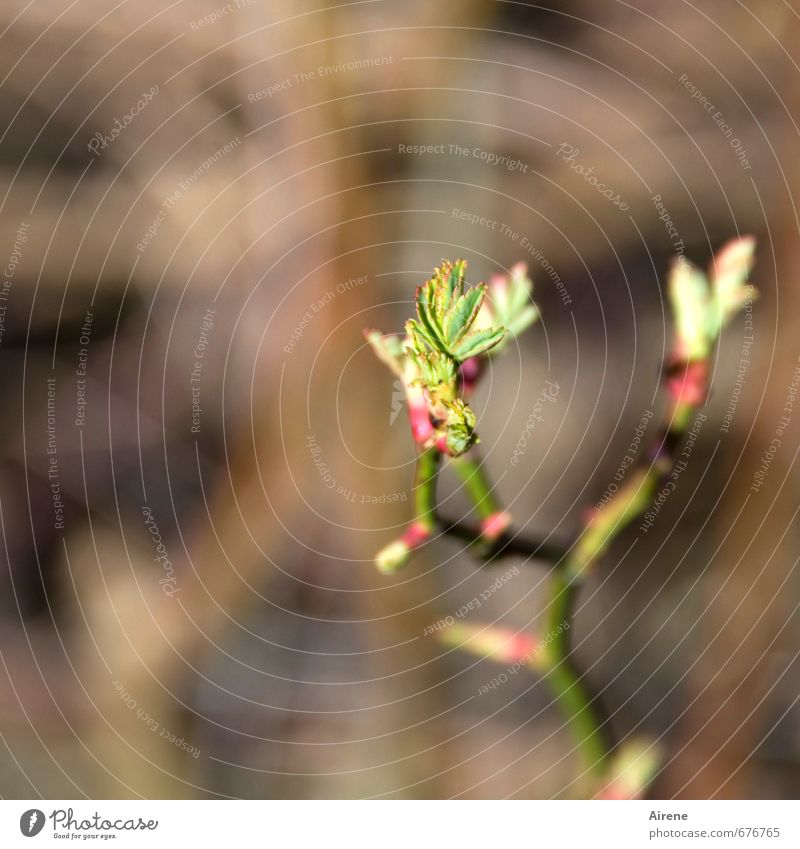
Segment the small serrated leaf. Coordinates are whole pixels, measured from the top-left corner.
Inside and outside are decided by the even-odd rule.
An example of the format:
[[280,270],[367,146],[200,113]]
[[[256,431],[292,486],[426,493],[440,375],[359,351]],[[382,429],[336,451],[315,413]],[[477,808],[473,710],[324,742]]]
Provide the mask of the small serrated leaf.
[[448,287],[451,303],[460,296],[464,294],[465,285],[464,281],[467,264],[466,260],[458,259],[451,265],[448,281]]
[[431,291],[431,301],[433,305],[433,311],[435,319],[440,326],[442,326],[445,313],[449,302],[450,297],[447,287],[447,272],[443,268],[437,268],[433,277],[428,281]]
[[435,295],[435,289],[432,281],[428,281],[417,289],[416,306],[420,324],[424,327],[429,337],[434,341],[432,348],[443,351],[446,346],[440,323],[436,317],[433,302]]
[[457,360],[462,361],[474,356],[484,353],[499,343],[505,336],[507,332],[506,328],[502,327],[475,331],[465,336],[451,352]]
[[451,358],[439,352],[422,352],[410,351],[409,355],[411,356],[419,372],[418,384],[426,389],[434,402],[438,399],[445,400],[451,399],[455,395],[457,385],[455,364]]
[[448,313],[443,327],[445,340],[450,349],[470,330],[476,318],[486,291],[485,283],[470,289],[453,304]]
[[414,349],[422,352],[429,348],[432,350],[438,350],[439,345],[436,339],[433,338],[422,324],[410,318],[405,324],[406,332],[411,339]]
[[439,268],[435,269],[434,277],[437,281],[441,294],[442,316],[446,313],[454,302],[464,293],[464,274],[467,262],[459,259],[454,262],[444,260]]

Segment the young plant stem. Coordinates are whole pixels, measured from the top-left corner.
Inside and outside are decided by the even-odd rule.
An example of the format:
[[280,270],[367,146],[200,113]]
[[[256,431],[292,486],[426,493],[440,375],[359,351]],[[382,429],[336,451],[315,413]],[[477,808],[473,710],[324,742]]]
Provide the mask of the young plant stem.
[[590,693],[583,675],[578,668],[573,658],[570,636],[576,598],[580,583],[566,576],[566,569],[555,570],[550,577],[549,595],[546,611],[546,633],[551,642],[545,649],[545,681],[550,688],[556,702],[572,731],[585,771],[596,777],[603,774],[614,746],[608,724],[602,712],[600,700]]
[[[697,414],[708,394],[711,357],[723,326],[755,294],[744,286],[753,264],[754,238],[744,237],[730,241],[714,257],[707,276],[682,257],[673,264],[667,285],[675,323],[675,344],[661,379],[668,399],[663,425],[611,496],[588,513],[579,536],[567,550],[555,543],[526,540],[510,531],[511,517],[499,506],[480,460],[466,453],[477,441],[474,414],[466,402],[489,357],[536,319],[539,312],[529,303],[532,284],[521,264],[493,282],[489,312],[474,330],[488,287],[464,288],[465,261],[445,262],[416,293],[417,317],[407,323],[404,343],[373,330],[365,333],[380,359],[405,383],[413,438],[418,446],[413,521],[403,535],[380,551],[376,559],[379,570],[390,574],[407,562],[412,551],[430,539],[438,529],[469,543],[472,553],[489,563],[510,554],[547,559],[554,564],[548,578],[548,593],[544,614],[546,631],[538,643],[530,634],[521,639],[524,649],[501,633],[487,633],[472,648],[486,656],[509,657],[516,653],[547,681],[573,735],[587,774],[623,799],[643,793],[659,762],[654,754],[637,765],[643,755],[636,748],[616,747],[599,696],[593,696],[574,657],[570,633],[577,594],[591,570],[626,526],[645,513],[644,532],[655,519],[646,512],[661,487],[669,494],[692,453],[690,443],[678,454],[681,443],[694,422],[693,436],[706,416]],[[479,518],[478,528],[459,522],[439,524],[434,487],[443,453],[451,456],[450,463],[461,479]]]
[[[570,635],[576,597],[587,573],[600,556],[606,552],[612,542],[631,521],[646,511],[660,485],[673,468],[676,451],[706,395],[707,387],[703,378],[706,372],[705,364],[686,363],[676,382],[675,373],[667,384],[670,395],[665,424],[653,440],[650,449],[603,510],[595,509],[568,556],[558,562],[549,579],[550,584],[545,616],[547,640],[546,677],[558,704],[573,731],[586,771],[601,776],[615,747],[607,720],[603,715],[599,698],[592,698],[573,656]],[[691,380],[694,384],[688,394],[686,389]]]
[[456,521],[441,525],[443,532],[476,547],[470,553],[484,561],[486,565],[493,565],[502,558],[512,556],[522,557],[528,560],[536,558],[551,564],[557,563],[568,555],[569,547],[564,542],[534,539],[515,533],[502,533],[491,545],[480,548],[474,544],[481,542],[480,528],[468,523]]
[[427,532],[428,536],[432,535],[437,528],[436,495],[436,478],[438,473],[441,454],[436,448],[422,450],[418,455],[415,472],[414,500],[415,510],[415,518],[414,522]]
[[463,482],[469,496],[472,501],[481,520],[488,518],[499,511],[499,506],[495,498],[490,484],[483,468],[483,464],[476,459],[468,455],[464,455],[450,459],[451,464],[456,472]]
[[500,508],[484,470],[483,463],[474,458],[467,455],[462,455],[451,460],[453,467],[463,482],[468,494],[474,505],[480,520],[479,539],[490,545],[499,539],[505,532],[511,524],[511,516]]
[[436,481],[440,460],[440,452],[435,448],[423,449],[418,453],[415,470],[414,501],[414,519],[401,536],[381,550],[376,557],[376,564],[379,570],[385,574],[392,574],[407,563],[412,552],[427,541],[435,532],[438,526],[436,507]]

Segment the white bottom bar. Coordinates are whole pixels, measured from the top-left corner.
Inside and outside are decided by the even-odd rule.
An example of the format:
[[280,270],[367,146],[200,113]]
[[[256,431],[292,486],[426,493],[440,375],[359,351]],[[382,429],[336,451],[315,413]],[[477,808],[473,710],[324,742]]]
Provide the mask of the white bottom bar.
[[25,801],[0,801],[0,847],[80,844],[153,847],[220,846],[227,848],[281,846],[393,849],[493,847],[514,846],[574,849],[605,847],[616,849],[651,847],[800,847],[797,801],[676,802],[518,801],[59,801]]

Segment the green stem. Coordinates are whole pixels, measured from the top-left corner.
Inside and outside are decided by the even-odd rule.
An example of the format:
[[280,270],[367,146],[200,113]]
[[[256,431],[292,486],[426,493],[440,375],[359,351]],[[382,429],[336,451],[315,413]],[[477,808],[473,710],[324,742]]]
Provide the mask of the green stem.
[[482,464],[476,459],[463,455],[451,460],[453,467],[463,482],[469,496],[480,518],[480,529],[478,540],[487,544],[484,548],[486,554],[497,549],[497,545],[504,536],[511,523],[511,516],[503,511],[494,495]]
[[426,541],[436,531],[438,523],[436,509],[436,480],[441,454],[434,448],[422,451],[418,454],[415,471],[414,500],[415,518],[402,535],[379,551],[375,560],[377,568],[385,574],[392,574],[407,563],[412,552]]
[[463,455],[451,459],[451,464],[463,482],[469,496],[475,507],[477,512],[481,519],[488,519],[501,509],[495,498],[482,464],[470,457]]
[[436,477],[438,473],[440,454],[436,448],[421,451],[417,459],[415,474],[415,489],[414,494],[415,516],[415,522],[430,533],[433,533],[437,525],[436,502]]
[[612,501],[601,510],[596,510],[569,554],[550,575],[550,594],[546,609],[547,647],[547,680],[573,732],[586,769],[593,774],[602,775],[614,747],[607,722],[603,721],[599,699],[592,698],[572,657],[570,630],[577,593],[589,569],[608,549],[611,543],[629,523],[644,513],[654,497],[660,483],[673,465],[675,448],[688,428],[699,405],[683,402],[674,403],[668,423],[658,436],[656,443],[662,445],[662,454],[649,465],[644,464],[632,471],[624,485],[617,491]]
[[551,642],[546,646],[547,668],[545,678],[572,732],[586,771],[595,776],[601,775],[604,771],[613,748],[613,743],[599,707],[599,701],[591,695],[580,672],[571,657],[571,633],[574,605],[579,585],[578,581],[566,577],[566,569],[559,569],[550,576],[550,594],[546,612],[547,639]]
[[[591,774],[600,775],[605,768],[612,745],[597,709],[597,701],[592,699],[581,675],[572,660],[570,634],[574,604],[579,584],[578,580],[568,578],[575,567],[571,557],[563,561],[558,569],[554,571],[550,579],[551,592],[547,610],[547,667],[546,680],[560,709],[573,733],[585,767]],[[463,482],[481,520],[488,520],[499,514],[500,509],[481,464],[471,457],[462,456],[451,460],[451,464]]]

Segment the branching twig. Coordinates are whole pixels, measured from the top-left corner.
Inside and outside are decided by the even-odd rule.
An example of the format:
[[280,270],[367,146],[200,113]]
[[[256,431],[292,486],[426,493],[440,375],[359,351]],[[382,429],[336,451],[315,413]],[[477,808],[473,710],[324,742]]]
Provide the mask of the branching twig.
[[[538,641],[499,629],[458,626],[447,631],[444,639],[481,655],[524,663],[544,677],[572,732],[586,773],[592,776],[601,796],[628,797],[642,795],[658,766],[654,747],[635,744],[616,749],[599,697],[592,696],[573,655],[570,634],[577,594],[595,564],[627,525],[645,513],[660,488],[671,491],[683,467],[678,450],[706,400],[712,352],[722,328],[754,292],[745,285],[753,261],[754,241],[747,237],[729,243],[715,258],[708,277],[680,257],[670,272],[669,293],[675,320],[675,346],[662,378],[668,401],[661,429],[609,501],[590,512],[579,536],[569,548],[543,540],[528,540],[510,531],[511,517],[499,505],[480,461],[467,453],[476,440],[474,414],[457,392],[468,395],[467,373],[479,376],[482,370],[476,351],[485,355],[488,347],[499,347],[507,328],[524,329],[538,314],[528,301],[530,282],[519,265],[508,282],[494,280],[495,310],[482,324],[502,316],[505,325],[488,330],[471,329],[478,316],[483,295],[474,289],[463,293],[464,262],[444,266],[417,294],[419,322],[410,322],[405,360],[402,347],[373,332],[367,337],[382,359],[405,380],[412,430],[419,446],[415,490],[415,518],[403,535],[380,552],[376,561],[383,572],[392,572],[406,563],[412,551],[440,531],[468,542],[472,553],[489,563],[512,554],[551,562],[545,611],[545,637]],[[449,455],[480,520],[477,528],[461,522],[443,523],[437,518],[435,488],[441,455]]]
[[487,565],[509,556],[522,557],[526,559],[538,559],[554,565],[567,556],[570,547],[566,544],[555,541],[536,539],[506,531],[490,542],[481,538],[480,528],[462,521],[442,522],[441,531],[470,544],[470,552],[478,559],[485,561]]

